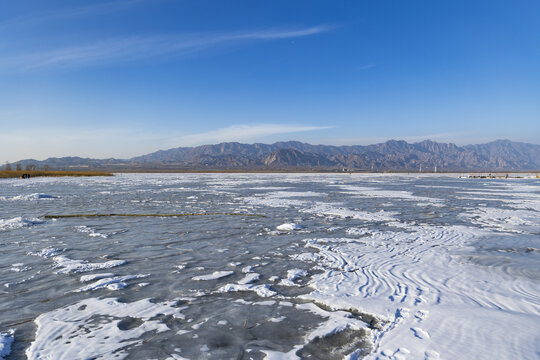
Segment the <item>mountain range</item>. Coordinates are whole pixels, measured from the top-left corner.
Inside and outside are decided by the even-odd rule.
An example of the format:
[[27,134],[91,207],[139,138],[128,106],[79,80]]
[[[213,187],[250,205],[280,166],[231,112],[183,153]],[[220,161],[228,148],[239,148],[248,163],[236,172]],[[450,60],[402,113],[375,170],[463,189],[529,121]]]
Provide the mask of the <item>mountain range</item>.
[[343,146],[315,145],[294,141],[285,142],[245,144],[231,142],[193,147],[181,147],[159,151],[129,159],[95,159],[74,157],[49,158],[42,161],[28,159],[17,162],[24,168],[30,167],[63,170],[97,169],[114,171],[127,170],[312,170],[391,171],[532,171],[540,169],[540,145],[502,140],[498,140],[484,144],[460,146],[450,143],[440,143],[429,140],[413,143],[408,143],[402,140],[390,140],[380,144]]

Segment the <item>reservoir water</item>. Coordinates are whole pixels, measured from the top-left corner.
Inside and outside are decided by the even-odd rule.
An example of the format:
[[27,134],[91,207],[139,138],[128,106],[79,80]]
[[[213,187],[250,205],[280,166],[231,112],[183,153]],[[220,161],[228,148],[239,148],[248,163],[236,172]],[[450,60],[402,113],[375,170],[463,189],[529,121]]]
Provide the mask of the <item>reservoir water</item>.
[[[536,359],[540,357],[540,179],[462,179],[456,175],[342,174],[118,174],[112,177],[11,179],[0,181],[0,356],[12,359],[397,359]],[[44,215],[94,214],[154,214],[219,213],[223,214],[168,217],[79,217],[50,219]]]

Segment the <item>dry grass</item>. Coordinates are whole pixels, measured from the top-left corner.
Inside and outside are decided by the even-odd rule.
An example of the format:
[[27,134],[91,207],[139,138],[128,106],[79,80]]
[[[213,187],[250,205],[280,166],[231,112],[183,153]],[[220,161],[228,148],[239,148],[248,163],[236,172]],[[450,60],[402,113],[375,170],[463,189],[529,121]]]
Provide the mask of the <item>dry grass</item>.
[[34,171],[26,170],[4,170],[0,172],[0,178],[20,178],[24,174],[28,174],[32,177],[60,177],[71,176],[75,177],[88,176],[113,176],[113,174],[108,172],[88,171],[48,171],[32,170]]

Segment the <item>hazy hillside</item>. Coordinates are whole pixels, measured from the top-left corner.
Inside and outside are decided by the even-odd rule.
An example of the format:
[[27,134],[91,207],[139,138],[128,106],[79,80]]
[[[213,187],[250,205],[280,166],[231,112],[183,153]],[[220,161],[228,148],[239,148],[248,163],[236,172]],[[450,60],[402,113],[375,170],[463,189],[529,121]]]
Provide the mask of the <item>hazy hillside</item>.
[[382,143],[364,146],[344,146],[314,145],[293,141],[270,144],[243,144],[234,142],[194,147],[182,147],[159,151],[129,159],[93,159],[73,157],[51,158],[41,161],[29,159],[17,162],[24,168],[29,164],[39,168],[48,167],[54,169],[78,169],[82,168],[120,170],[183,169],[281,169],[287,170],[300,169],[331,170],[347,168],[353,170],[382,171],[386,170],[421,171],[432,171],[436,168],[440,171],[503,171],[540,170],[540,145],[499,140],[484,144],[459,147],[451,143],[439,143],[428,140],[416,143],[394,140]]

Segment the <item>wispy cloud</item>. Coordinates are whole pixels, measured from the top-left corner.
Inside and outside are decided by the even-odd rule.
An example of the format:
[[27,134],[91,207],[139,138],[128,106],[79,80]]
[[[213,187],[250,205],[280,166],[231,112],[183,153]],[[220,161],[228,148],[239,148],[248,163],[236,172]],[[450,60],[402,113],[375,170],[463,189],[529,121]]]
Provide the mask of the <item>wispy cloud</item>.
[[376,65],[371,63],[369,64],[365,64],[361,66],[358,67],[358,70],[366,70],[376,67]]
[[258,124],[256,125],[234,125],[220,129],[203,133],[187,135],[173,139],[177,146],[190,146],[223,142],[238,141],[251,141],[269,136],[281,134],[322,130],[332,128],[327,126],[313,126],[293,125],[271,124]]
[[202,50],[219,46],[223,46],[252,41],[266,41],[302,37],[328,32],[332,27],[324,26],[314,26],[314,27],[291,29],[275,29],[255,31],[220,33],[201,33],[127,37],[109,39],[89,44],[81,45],[48,51],[3,58],[0,62],[0,68],[6,68],[22,70],[28,70],[49,67],[70,67],[94,65],[138,60],[159,57],[175,57]]
[[318,34],[320,33],[329,31],[333,27],[325,26],[316,26],[312,27],[297,29],[289,29],[273,30],[249,32],[241,34],[227,36],[231,39],[244,39],[248,40],[257,39],[269,39],[267,40],[301,37]]
[[0,22],[0,29],[28,27],[64,19],[72,19],[84,16],[91,16],[107,14],[125,10],[149,0],[120,0],[118,1],[110,1],[75,7],[49,10],[32,13],[6,20]]

